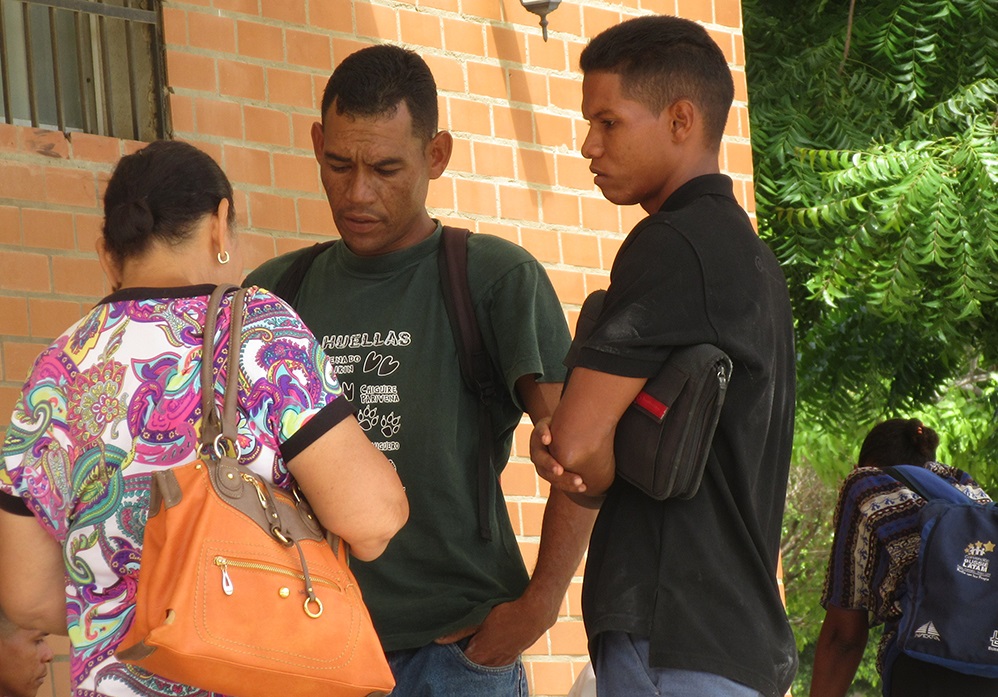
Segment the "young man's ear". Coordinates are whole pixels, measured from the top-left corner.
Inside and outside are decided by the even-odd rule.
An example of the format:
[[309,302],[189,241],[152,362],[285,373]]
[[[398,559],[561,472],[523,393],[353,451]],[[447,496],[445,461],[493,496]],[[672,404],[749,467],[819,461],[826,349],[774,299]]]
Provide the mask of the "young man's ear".
[[680,99],[667,107],[667,116],[669,120],[670,132],[675,143],[687,141],[699,126],[700,116],[692,102],[686,99]]
[[453,145],[453,139],[449,131],[444,130],[437,133],[428,143],[426,147],[426,152],[429,163],[429,179],[436,179],[440,177],[446,169],[452,153]]

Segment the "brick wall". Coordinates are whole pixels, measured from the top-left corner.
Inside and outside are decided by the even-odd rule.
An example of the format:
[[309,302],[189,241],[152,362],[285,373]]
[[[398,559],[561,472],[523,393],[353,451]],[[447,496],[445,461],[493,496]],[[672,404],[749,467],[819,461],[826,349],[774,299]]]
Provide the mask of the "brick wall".
[[[549,18],[549,41],[543,43],[537,18],[513,0],[165,0],[162,7],[173,137],[193,142],[216,157],[232,180],[250,268],[272,256],[324,238],[334,230],[311,153],[309,129],[316,117],[324,84],[335,63],[356,49],[377,41],[402,42],[421,51],[438,80],[442,124],[456,136],[449,172],[430,185],[429,204],[434,217],[520,242],[545,264],[573,326],[577,309],[587,292],[606,285],[611,261],[625,234],[643,215],[639,208],[619,209],[602,199],[578,151],[587,129],[578,112],[581,96],[577,60],[587,38],[625,18],[650,13],[675,14],[703,22],[729,58],[735,76],[736,98],[722,150],[722,169],[733,177],[741,204],[754,212],[740,0],[565,0]],[[77,133],[69,135],[0,124],[0,423],[6,423],[19,386],[37,352],[108,290],[93,250],[100,226],[100,197],[115,160],[142,144]],[[526,653],[531,695],[565,695],[587,658],[580,612],[581,567],[563,604],[558,623]],[[509,509],[528,564],[534,560],[547,488],[527,460],[527,428],[517,431],[513,459],[502,478]],[[61,654],[41,695],[59,697],[69,694],[65,639],[53,639]]]

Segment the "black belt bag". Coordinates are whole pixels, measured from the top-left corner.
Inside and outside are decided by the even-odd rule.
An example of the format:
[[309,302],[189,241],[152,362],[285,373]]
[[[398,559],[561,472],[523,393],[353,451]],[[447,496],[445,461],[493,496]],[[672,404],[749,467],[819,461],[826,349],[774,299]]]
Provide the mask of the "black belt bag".
[[[700,484],[732,370],[732,361],[721,349],[709,343],[674,348],[659,373],[649,379],[643,389],[621,417],[616,429],[614,448],[617,475],[629,482],[654,499],[690,498],[696,494]],[[599,290],[591,293],[583,304],[577,324],[575,337],[566,362],[571,368],[576,363],[579,350],[591,332],[601,311],[606,291]]]

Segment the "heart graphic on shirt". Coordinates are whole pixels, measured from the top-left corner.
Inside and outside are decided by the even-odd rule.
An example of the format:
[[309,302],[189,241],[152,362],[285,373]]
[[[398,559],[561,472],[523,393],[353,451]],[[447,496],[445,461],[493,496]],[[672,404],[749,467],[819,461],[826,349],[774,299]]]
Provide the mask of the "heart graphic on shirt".
[[391,356],[385,356],[378,368],[378,375],[384,377],[392,374],[399,368],[400,363]]
[[399,362],[389,355],[383,355],[375,351],[371,351],[365,358],[363,364],[362,369],[364,373],[370,373],[376,371],[378,375],[382,377],[390,375],[396,371],[400,366]]
[[380,365],[384,358],[385,357],[375,351],[370,351],[365,358],[362,368],[364,373],[369,373],[376,370]]

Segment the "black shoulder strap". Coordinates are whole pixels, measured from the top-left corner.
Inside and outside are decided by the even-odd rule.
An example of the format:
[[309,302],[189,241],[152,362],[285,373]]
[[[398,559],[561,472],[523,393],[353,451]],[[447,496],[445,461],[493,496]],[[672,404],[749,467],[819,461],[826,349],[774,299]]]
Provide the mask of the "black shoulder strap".
[[315,244],[298,255],[277,281],[272,292],[297,310],[298,295],[304,279],[312,264],[320,253],[337,242],[337,240],[328,240],[330,241]]
[[446,226],[442,229],[441,246],[437,256],[444,302],[455,339],[462,377],[469,390],[479,397],[478,490],[479,527],[481,537],[486,540],[492,540],[490,517],[491,502],[494,497],[493,427],[489,407],[496,394],[496,388],[491,360],[485,347],[471,297],[468,275],[467,246],[470,231]]

